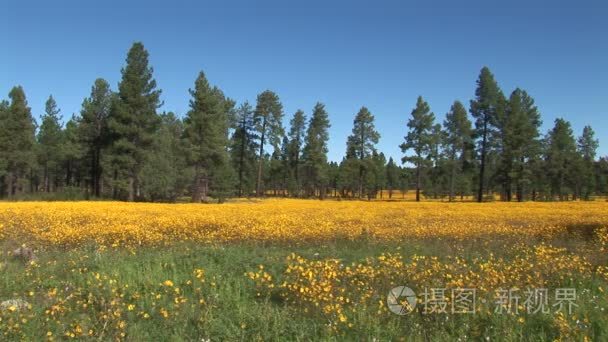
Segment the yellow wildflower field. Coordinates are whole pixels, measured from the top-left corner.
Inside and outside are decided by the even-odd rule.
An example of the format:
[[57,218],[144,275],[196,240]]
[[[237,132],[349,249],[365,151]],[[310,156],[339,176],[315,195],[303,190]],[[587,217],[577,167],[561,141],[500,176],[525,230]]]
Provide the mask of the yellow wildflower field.
[[192,241],[213,243],[247,241],[279,242],[324,241],[339,239],[356,239],[363,236],[380,240],[398,241],[402,239],[435,238],[465,239],[489,236],[493,238],[504,235],[524,239],[535,237],[548,238],[562,234],[588,234],[588,227],[608,226],[608,202],[518,203],[444,203],[438,202],[416,203],[402,202],[328,201],[273,199],[255,202],[243,201],[218,205],[125,203],[119,202],[0,202],[0,238],[22,241],[34,241],[50,245],[74,246],[90,242],[110,246],[162,245],[179,241]]
[[[267,199],[263,200],[240,200],[218,205],[99,202],[0,202],[0,273],[8,275],[0,285],[0,340],[55,340],[69,338],[108,340],[174,340],[187,335],[193,340],[282,340],[286,336],[307,340],[356,340],[363,338],[385,340],[455,340],[464,336],[477,340],[605,340],[608,335],[607,302],[604,292],[608,285],[608,205],[607,201],[543,203],[470,203]],[[391,292],[405,285],[415,293],[416,306],[405,301],[389,302]],[[571,307],[556,306],[565,290],[575,291]],[[466,291],[475,290],[473,305],[459,307]],[[506,290],[517,302],[499,302]],[[400,316],[395,307],[412,309],[410,315]],[[37,258],[28,258],[24,251],[29,250]],[[21,245],[21,260],[14,254]]]

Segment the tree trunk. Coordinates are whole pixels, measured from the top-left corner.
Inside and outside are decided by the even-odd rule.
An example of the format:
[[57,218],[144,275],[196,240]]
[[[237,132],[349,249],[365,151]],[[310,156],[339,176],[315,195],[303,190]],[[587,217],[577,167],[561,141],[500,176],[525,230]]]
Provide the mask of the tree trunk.
[[72,162],[69,158],[66,164],[66,186],[71,186],[72,184]]
[[17,172],[14,179],[14,193],[17,198],[19,194],[20,194],[22,185],[20,172]]
[[6,179],[7,195],[8,199],[12,199],[14,192],[14,178],[13,173],[9,171],[6,177]]
[[91,180],[91,192],[94,196],[95,195],[95,191],[97,187],[96,183],[97,181],[96,172],[96,158],[95,153],[94,151],[90,161],[91,163],[91,170],[90,174]]
[[266,118],[264,117],[262,128],[262,133],[260,139],[259,161],[256,189],[256,196],[258,197],[262,196],[262,181],[263,163],[264,159],[263,156],[264,144],[265,136]]
[[519,202],[523,202],[523,183],[522,185],[520,180],[517,184],[516,189],[516,193],[517,201]]
[[487,134],[487,119],[484,119],[483,128],[482,142],[481,151],[481,161],[479,177],[479,188],[477,201],[482,203],[483,199],[483,191],[484,183],[485,165],[486,154]]
[[563,173],[560,173],[559,186],[558,191],[559,189],[559,196],[561,202],[562,200],[563,202],[564,198],[562,190],[564,181],[563,180]]
[[135,199],[137,199],[141,198],[141,189],[140,184],[139,177],[136,172],[136,174],[134,177],[134,187]]
[[191,198],[192,203],[200,203],[202,198],[201,191],[201,177],[200,170],[199,166],[195,166],[195,174],[193,182],[192,193],[192,200]]
[[113,188],[113,195],[114,199],[118,199],[119,194],[119,190],[117,186],[119,170],[116,168],[114,170],[114,176],[113,181],[114,179]]
[[202,179],[202,189],[201,198],[202,202],[207,202],[208,200],[209,184],[209,180],[206,173]]
[[[30,193],[34,193],[38,192],[38,189],[39,185],[37,182],[34,171],[33,169],[30,169],[29,182],[29,189]],[[56,189],[56,185],[55,188],[53,189]]]
[[128,178],[128,196],[127,201],[129,202],[133,202],[135,197],[135,177],[132,175],[131,174]]
[[454,198],[454,186],[456,169],[454,160],[452,160],[452,165],[450,179],[450,185],[449,202],[452,202]]
[[48,165],[45,161],[44,166],[43,177],[43,181],[44,191],[47,193],[51,192],[50,191],[50,184],[48,172]]
[[525,168],[524,169],[525,158],[521,156],[520,161],[520,168],[519,175],[517,183],[517,190],[516,188],[517,193],[516,194],[518,202],[522,202],[524,199],[524,193],[523,176]]
[[93,192],[95,197],[100,197],[101,193],[101,175],[102,175],[100,162],[101,160],[101,149],[97,146],[96,149],[94,153],[94,158],[93,162],[94,166],[93,168],[94,186]]
[[299,172],[299,150],[296,154],[295,158],[295,162],[294,177],[296,185],[295,194],[293,194],[297,197],[300,197],[300,191]]
[[421,181],[420,162],[417,163],[416,172],[416,201],[419,202],[420,200],[420,193]]
[[239,197],[242,197],[243,195],[243,171],[244,159],[244,155],[243,150],[240,157],[239,166],[239,171],[238,175],[239,183]]
[[241,147],[239,159],[239,168],[238,172],[239,186],[239,197],[243,197],[243,179],[245,150],[247,143],[246,138],[247,140],[247,134],[244,121],[243,122],[241,127],[242,131],[241,133],[243,136],[241,140]]
[[363,166],[360,165],[359,169],[359,173],[358,186],[359,198],[362,198],[363,196]]

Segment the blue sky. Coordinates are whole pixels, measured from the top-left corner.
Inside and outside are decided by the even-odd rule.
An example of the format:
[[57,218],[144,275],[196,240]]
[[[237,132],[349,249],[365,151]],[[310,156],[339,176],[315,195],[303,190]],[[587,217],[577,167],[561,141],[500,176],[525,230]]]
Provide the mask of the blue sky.
[[35,118],[43,112],[45,99],[52,93],[66,118],[78,111],[95,78],[104,77],[116,89],[127,50],[134,41],[142,41],[150,53],[150,59],[165,104],[162,110],[170,110],[182,115],[188,110],[188,91],[200,69],[205,72],[210,81],[235,100],[255,102],[256,94],[269,88],[279,94],[285,109],[285,125],[296,110],[302,108],[308,115],[317,100],[325,103],[331,119],[329,154],[331,160],[340,160],[345,150],[345,141],[351,130],[353,117],[361,106],[367,106],[376,117],[376,125],[381,134],[379,149],[396,158],[401,158],[399,146],[406,132],[406,122],[418,95],[423,95],[441,122],[454,99],[469,102],[474,93],[475,81],[482,66],[489,66],[507,95],[516,87],[524,88],[534,97],[544,119],[543,131],[550,127],[557,116],[572,121],[575,134],[579,135],[584,125],[591,124],[600,140],[600,155],[608,155],[608,5],[605,1],[315,1],[105,1],[12,1],[1,4],[0,37],[0,98],[6,98],[12,85],[23,85]]

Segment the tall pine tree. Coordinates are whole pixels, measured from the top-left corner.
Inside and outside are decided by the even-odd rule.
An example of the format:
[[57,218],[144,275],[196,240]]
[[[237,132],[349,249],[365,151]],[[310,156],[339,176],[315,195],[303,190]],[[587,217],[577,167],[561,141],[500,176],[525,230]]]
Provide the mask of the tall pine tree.
[[229,122],[228,111],[222,95],[218,93],[217,89],[211,88],[203,72],[200,72],[195,82],[195,88],[190,90],[192,98],[190,102],[190,109],[185,119],[185,136],[187,143],[188,160],[194,171],[194,179],[192,185],[192,202],[196,203],[207,200],[209,189],[215,177],[220,176],[217,170],[222,169],[229,162],[227,149],[228,139],[227,135]]
[[363,197],[365,188],[366,174],[368,167],[368,161],[376,150],[376,145],[379,141],[380,135],[375,128],[373,115],[366,107],[362,107],[357,114],[353,122],[352,134],[347,138],[347,159],[353,159],[358,167],[357,186],[357,190],[359,197]]
[[581,195],[585,200],[589,200],[591,195],[594,191],[596,186],[595,167],[595,160],[597,149],[599,146],[599,142],[595,137],[595,133],[591,126],[585,126],[583,129],[582,135],[578,138],[577,145],[581,161],[580,169],[578,175],[578,187]]
[[475,94],[475,99],[471,101],[471,106],[470,111],[475,121],[475,132],[478,139],[480,164],[479,175],[479,185],[477,197],[478,202],[483,201],[484,186],[486,179],[487,156],[490,148],[491,140],[494,130],[498,123],[499,109],[501,92],[494,78],[494,76],[487,67],[483,67],[477,81],[477,88]]
[[268,142],[273,147],[275,152],[279,150],[281,141],[284,134],[284,130],[282,126],[283,110],[278,96],[270,90],[266,90],[258,95],[256,107],[254,114],[254,122],[259,139],[258,171],[256,185],[256,196],[263,196],[264,192],[263,177],[264,151],[265,146]]
[[10,91],[9,95],[10,103],[5,110],[4,127],[3,132],[4,136],[0,138],[2,143],[3,157],[6,165],[5,186],[9,198],[25,191],[27,186],[27,178],[32,167],[35,161],[34,149],[35,145],[35,122],[31,114],[31,110],[27,103],[26,96],[21,86],[16,86]]
[[446,114],[446,118],[443,123],[446,134],[446,152],[448,161],[449,185],[449,202],[454,199],[457,186],[461,194],[469,187],[469,177],[465,176],[465,171],[470,162],[473,144],[472,137],[472,125],[467,116],[467,111],[463,104],[459,101],[455,101],[451,107],[450,111]]
[[400,145],[401,149],[404,154],[411,150],[415,153],[411,156],[407,155],[402,158],[402,163],[410,162],[414,164],[416,172],[416,201],[420,201],[420,192],[422,184],[422,178],[423,168],[430,166],[430,156],[433,152],[433,130],[435,117],[428,104],[420,95],[417,100],[416,106],[411,113],[411,117],[408,121],[407,126],[409,130],[405,138],[405,142]]
[[65,178],[65,185],[69,187],[75,187],[82,188],[84,184],[86,176],[86,162],[84,158],[86,154],[86,147],[83,145],[80,127],[81,118],[80,118],[73,115],[66,123],[64,128],[62,141],[63,171]]
[[141,184],[142,182],[142,192],[150,201],[162,201],[175,202],[179,196],[181,196],[192,182],[192,175],[187,165],[184,140],[183,138],[184,126],[181,120],[172,112],[160,114],[161,120],[161,124],[155,136],[154,148],[147,160],[142,171]]
[[56,189],[59,182],[59,169],[62,159],[61,151],[62,139],[62,132],[60,111],[54,99],[51,94],[45,104],[45,113],[42,117],[41,123],[37,138],[39,146],[38,151],[38,159],[43,171],[43,186],[46,193],[50,192]]
[[518,201],[523,201],[526,190],[532,182],[532,165],[536,160],[540,153],[539,128],[541,124],[540,114],[537,108],[534,104],[534,100],[524,91],[518,88],[511,93],[501,129],[504,133],[502,135],[502,161],[503,179],[505,182],[505,192],[506,200],[511,200],[512,185],[515,185],[516,196]]
[[91,193],[96,197],[100,197],[102,193],[102,182],[103,178],[102,155],[106,150],[110,141],[108,127],[108,120],[110,116],[112,107],[112,103],[114,95],[110,89],[108,82],[103,79],[97,78],[92,86],[90,96],[83,101],[80,120],[78,127],[80,140],[86,152],[86,158],[88,159],[89,183]]
[[149,54],[141,42],[135,42],[127,54],[126,65],[122,70],[122,79],[118,87],[118,101],[114,101],[113,109],[109,121],[109,127],[113,140],[113,151],[116,163],[127,179],[127,201],[133,201],[139,194],[139,176],[149,151],[153,145],[155,132],[161,120],[155,111],[161,106],[160,97],[161,91],[156,89],[157,85],[153,77],[153,68],[149,66]]
[[386,176],[385,176],[389,199],[392,199],[393,194],[394,190],[399,188],[399,175],[400,171],[398,166],[395,163],[392,157],[390,157],[386,166]]
[[549,177],[552,197],[556,196],[561,200],[567,199],[569,193],[572,193],[572,187],[573,183],[571,179],[573,175],[573,166],[576,156],[576,144],[570,123],[563,119],[559,118],[555,120],[555,125],[548,135],[548,149],[546,158],[547,160],[547,172]]
[[[0,100],[0,146],[7,146],[10,138],[7,126],[8,122],[7,121],[9,117],[9,105],[8,101],[4,100]],[[0,198],[2,198],[5,194],[7,166],[8,151],[4,148],[0,148]]]
[[316,190],[314,189],[319,189],[319,196],[322,200],[325,196],[325,188],[329,180],[327,172],[327,158],[329,134],[328,130],[330,127],[329,117],[324,105],[318,102],[313,109],[312,115],[306,132],[305,145],[303,149],[303,154],[305,174],[304,182],[306,190],[307,196],[313,196]]
[[306,130],[305,123],[306,119],[303,110],[297,110],[290,122],[290,129],[288,135],[289,139],[287,149],[288,171],[287,175],[290,180],[289,189],[292,196],[300,196],[301,184],[300,173],[302,152]]
[[232,165],[237,177],[237,192],[239,196],[248,195],[254,192],[256,176],[256,170],[255,166],[257,143],[256,144],[257,137],[255,131],[253,116],[254,112],[252,107],[248,102],[244,102],[236,111],[234,123],[234,130],[231,139],[231,157]]

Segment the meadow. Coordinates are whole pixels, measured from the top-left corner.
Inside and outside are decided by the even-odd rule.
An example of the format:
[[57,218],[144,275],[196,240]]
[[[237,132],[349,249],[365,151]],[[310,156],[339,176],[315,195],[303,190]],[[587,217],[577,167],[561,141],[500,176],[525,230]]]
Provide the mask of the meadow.
[[[243,340],[403,340],[600,341],[608,339],[608,302],[604,292],[608,287],[608,203],[604,201],[544,203],[461,203],[386,201],[357,201],[268,199],[235,201],[219,205],[127,203],[117,202],[0,202],[0,340],[9,340]],[[407,307],[404,297],[388,302],[389,290],[404,285],[416,292],[417,307]],[[464,308],[463,290],[474,290],[475,304]],[[408,310],[394,313],[395,305]],[[31,249],[33,255],[16,255]]]

